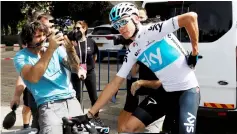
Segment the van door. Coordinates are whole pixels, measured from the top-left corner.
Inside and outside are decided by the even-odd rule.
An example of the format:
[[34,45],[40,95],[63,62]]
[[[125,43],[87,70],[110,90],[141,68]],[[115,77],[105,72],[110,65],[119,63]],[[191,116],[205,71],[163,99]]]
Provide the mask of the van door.
[[[199,60],[195,72],[199,82],[201,91],[201,99],[200,106],[211,108],[235,109],[237,100],[236,99],[237,94],[236,89],[236,36],[236,26],[235,24],[237,15],[234,8],[234,3],[232,6],[232,1],[190,1],[192,2],[184,1],[178,2],[148,2],[143,5],[147,12],[149,19],[156,15],[160,15],[162,20],[169,19],[169,18],[186,12],[193,11],[198,14],[199,34]],[[176,32],[177,38],[182,42],[184,49],[191,51],[191,46],[188,34],[184,28],[182,28]]]

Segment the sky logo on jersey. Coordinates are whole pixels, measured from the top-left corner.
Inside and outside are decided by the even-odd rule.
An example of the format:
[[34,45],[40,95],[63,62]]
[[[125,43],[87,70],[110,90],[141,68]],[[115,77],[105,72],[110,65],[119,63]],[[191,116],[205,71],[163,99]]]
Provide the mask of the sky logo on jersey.
[[161,22],[162,23],[157,23],[153,25],[150,26],[148,30],[150,31],[154,31],[155,30],[161,32],[163,23]]
[[126,53],[124,57],[124,61],[127,62],[127,55],[131,52],[129,48],[126,50]]
[[144,64],[148,67],[154,72],[158,71],[164,68],[172,63],[180,57],[180,53],[174,47],[170,45],[163,39],[164,40],[155,43],[151,46],[148,48],[143,52],[141,54],[138,58],[138,60]]

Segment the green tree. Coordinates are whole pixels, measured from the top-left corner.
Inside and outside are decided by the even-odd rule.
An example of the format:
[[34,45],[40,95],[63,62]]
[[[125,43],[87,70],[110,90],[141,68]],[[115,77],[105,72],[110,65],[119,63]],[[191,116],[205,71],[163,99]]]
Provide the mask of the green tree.
[[35,11],[42,11],[46,13],[49,13],[50,14],[52,9],[51,6],[52,2],[48,1],[24,1],[22,2],[21,3],[21,12],[28,21],[32,21],[31,20],[33,16],[32,16]]
[[23,18],[23,16],[20,9],[20,2],[14,1],[4,1],[2,2],[1,3],[1,18],[2,16],[1,23],[2,21],[1,26],[2,34],[5,35],[6,35],[13,34],[11,35],[17,34],[18,31],[17,26],[18,22]]
[[88,24],[93,26],[98,25],[102,23],[108,23],[108,14],[111,8],[112,8],[112,4],[110,2],[106,1],[52,1],[3,1],[1,5],[1,11],[2,23],[1,25],[2,35],[17,34],[18,30],[20,30],[23,24],[24,24],[32,19],[33,12],[36,11],[40,10],[51,14],[56,18],[60,18],[65,16],[69,16],[74,20],[83,20],[87,21]]
[[[52,2],[47,2],[49,1],[44,2],[38,1],[5,1],[1,2],[1,12],[2,22],[1,26],[2,34],[5,35],[10,35],[8,34],[14,35],[18,33],[18,29],[28,20],[31,18],[32,18],[32,13],[37,10],[41,10],[45,12],[49,12],[49,14],[51,9],[50,7]],[[10,32],[9,30],[10,28]]]
[[[57,1],[52,3],[52,15],[57,18],[66,16],[70,16],[73,20],[85,20],[90,25],[97,25],[93,23],[97,22],[102,21],[101,23],[108,23],[108,17],[104,17],[107,16],[108,16],[108,14],[111,8],[112,8],[112,4],[110,2],[106,1],[71,1],[67,2],[63,1],[62,2]],[[105,20],[103,19],[106,18]]]

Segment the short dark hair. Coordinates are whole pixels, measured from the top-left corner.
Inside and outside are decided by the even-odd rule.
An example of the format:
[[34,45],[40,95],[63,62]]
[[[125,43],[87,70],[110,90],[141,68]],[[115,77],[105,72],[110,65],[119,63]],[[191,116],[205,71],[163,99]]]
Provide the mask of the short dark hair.
[[47,18],[49,20],[53,20],[53,17],[51,15],[44,13],[39,15],[38,14],[37,20],[41,20],[41,18]]
[[33,12],[30,18],[29,17],[29,22],[34,22],[32,21],[40,20],[42,18],[46,18],[50,20],[51,20],[55,19],[49,14],[41,10],[39,10],[34,12]]
[[40,31],[47,35],[49,31],[47,26],[42,23],[39,21],[33,21],[33,22],[25,24],[22,29],[22,31],[20,35],[21,39],[24,44],[31,45],[31,43],[35,34],[37,30],[41,30]]

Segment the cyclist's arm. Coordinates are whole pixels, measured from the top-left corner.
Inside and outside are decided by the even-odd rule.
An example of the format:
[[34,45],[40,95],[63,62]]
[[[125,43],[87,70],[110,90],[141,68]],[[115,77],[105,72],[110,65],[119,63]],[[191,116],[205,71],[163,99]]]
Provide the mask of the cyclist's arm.
[[198,15],[194,12],[188,12],[190,13],[186,13],[178,16],[178,21],[179,27],[184,27],[186,30],[189,36],[192,46],[192,55],[197,55],[198,53],[198,45],[199,35],[198,20],[197,22]]
[[98,98],[98,99],[91,109],[90,111],[93,115],[97,113],[112,97],[118,90],[120,86],[123,82],[126,79],[118,76],[115,76],[113,80],[107,84],[103,90]]
[[184,27],[189,35],[191,42],[193,50],[193,54],[197,54],[198,52],[198,45],[197,47],[199,36],[199,31],[198,27],[197,14],[194,12],[189,12],[181,15],[176,16],[166,21],[156,23],[149,26],[148,25],[147,34],[148,32],[147,37],[150,39],[162,39],[170,33],[171,33],[179,29],[180,28]]
[[161,86],[161,82],[158,80],[138,80],[137,83],[138,81],[139,85],[147,88],[157,89]]
[[136,62],[136,58],[134,56],[133,51],[130,51],[130,49],[128,49],[125,56],[123,64],[119,71],[115,77],[111,82],[107,84],[100,95],[98,99],[91,109],[90,111],[93,115],[99,111],[112,97],[118,90],[121,85],[126,78],[130,71],[132,67],[135,63]]
[[131,76],[134,77],[137,75],[139,69],[139,65],[136,63],[135,63],[132,68],[131,71]]

